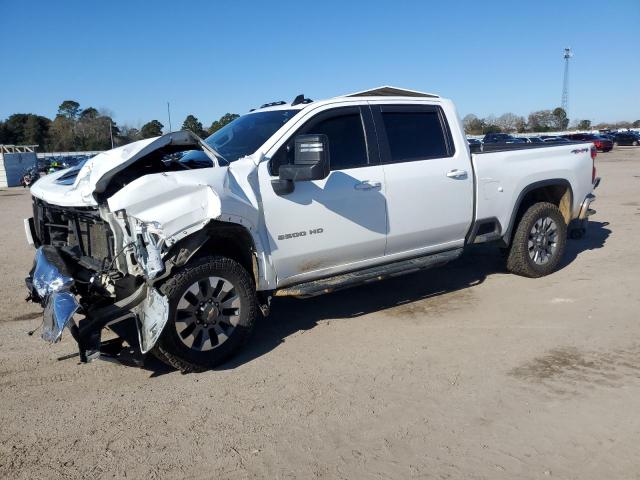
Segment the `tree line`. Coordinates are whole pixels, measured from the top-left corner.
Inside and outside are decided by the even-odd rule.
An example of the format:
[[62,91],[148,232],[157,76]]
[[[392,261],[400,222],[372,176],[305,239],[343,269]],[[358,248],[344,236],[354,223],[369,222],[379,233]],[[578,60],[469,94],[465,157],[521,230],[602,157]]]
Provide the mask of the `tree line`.
[[[491,115],[484,118],[480,118],[473,114],[466,115],[463,119],[464,132],[471,135],[478,135],[490,133],[513,133],[563,131],[568,130],[570,122],[564,109],[560,107],[551,110],[541,110],[530,113],[527,118],[511,113],[506,113],[497,117]],[[578,130],[603,129],[640,128],[640,120],[629,122],[600,123],[593,125],[591,121],[587,119],[574,121],[571,127]]]
[[[105,150],[141,139],[162,135],[164,125],[158,120],[154,119],[137,128],[127,125],[118,125],[113,121],[111,112],[92,107],[82,108],[79,103],[73,100],[65,100],[59,105],[57,114],[53,120],[40,115],[17,113],[0,122],[0,144],[27,145],[39,145],[40,151],[84,151]],[[564,109],[559,107],[552,110],[541,110],[530,113],[527,118],[511,113],[506,113],[497,117],[491,115],[482,119],[473,114],[465,115],[463,122],[465,133],[473,135],[504,132],[511,133],[561,131],[568,130],[570,122]],[[202,137],[206,137],[237,118],[237,114],[226,113],[207,128],[193,115],[187,115],[180,129],[188,129]],[[640,128],[640,121],[592,124],[590,120],[584,119],[573,122],[572,127],[581,130],[611,128]]]
[[[165,126],[158,120],[154,119],[137,128],[127,125],[118,125],[113,121],[111,113],[107,110],[99,110],[93,107],[81,108],[80,104],[73,100],[66,100],[61,103],[53,120],[41,115],[17,113],[0,122],[0,144],[17,145],[39,145],[39,150],[47,152],[62,151],[86,151],[105,150],[138,140],[161,135]],[[204,128],[201,122],[193,115],[188,115],[182,125],[181,129],[188,129],[202,137],[206,137],[240,116],[228,113],[217,120],[213,121],[209,128]]]

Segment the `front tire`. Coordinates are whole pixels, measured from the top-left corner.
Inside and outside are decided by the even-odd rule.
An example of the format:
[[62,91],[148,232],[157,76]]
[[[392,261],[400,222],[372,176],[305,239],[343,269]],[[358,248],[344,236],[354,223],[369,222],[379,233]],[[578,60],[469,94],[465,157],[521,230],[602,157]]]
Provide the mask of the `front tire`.
[[507,268],[510,272],[527,277],[535,278],[547,275],[555,271],[564,254],[567,236],[567,227],[560,211],[556,205],[546,202],[540,202],[529,207],[520,220],[517,227],[511,243],[507,260]]
[[161,286],[160,290],[169,300],[169,319],[156,345],[152,351],[156,357],[165,363],[184,372],[200,371],[212,368],[222,363],[238,351],[246,342],[253,328],[258,312],[258,308],[254,283],[248,273],[237,261],[219,255],[198,259],[180,270]]

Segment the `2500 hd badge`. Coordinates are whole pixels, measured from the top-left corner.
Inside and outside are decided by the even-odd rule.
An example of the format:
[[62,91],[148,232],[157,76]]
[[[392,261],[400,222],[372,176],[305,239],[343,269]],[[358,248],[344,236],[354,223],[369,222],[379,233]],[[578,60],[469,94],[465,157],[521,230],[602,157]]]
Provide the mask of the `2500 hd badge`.
[[[304,237],[307,235],[307,231],[299,231],[301,232],[297,232],[291,233],[278,235],[278,240],[284,240],[294,238]],[[324,233],[323,232],[323,228],[318,228],[314,229],[310,229],[308,232],[309,235],[320,234]]]

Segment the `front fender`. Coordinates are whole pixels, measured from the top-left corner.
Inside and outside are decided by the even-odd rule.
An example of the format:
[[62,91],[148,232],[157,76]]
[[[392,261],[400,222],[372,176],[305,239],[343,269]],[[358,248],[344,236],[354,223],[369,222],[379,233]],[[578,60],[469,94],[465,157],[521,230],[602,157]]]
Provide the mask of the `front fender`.
[[252,162],[238,161],[238,166],[223,168],[219,167],[152,174],[140,177],[123,188],[107,200],[109,214],[120,226],[122,233],[121,249],[138,240],[137,235],[141,230],[140,226],[148,225],[153,234],[159,237],[165,258],[171,249],[184,239],[203,232],[204,227],[214,221],[237,224],[249,232],[255,247],[259,273],[258,289],[267,289],[272,282],[274,276],[268,266],[268,257],[258,232],[259,220],[259,207],[249,178],[255,166]]
[[[161,173],[141,177],[130,183],[108,199],[109,210],[114,213],[124,211],[127,216],[134,217],[142,223],[156,223],[162,232],[167,246],[171,246],[179,240],[200,229],[212,219],[217,219],[222,213],[221,201],[219,197],[210,186],[201,182],[194,182],[194,175],[184,175]],[[192,174],[197,171],[179,172]]]

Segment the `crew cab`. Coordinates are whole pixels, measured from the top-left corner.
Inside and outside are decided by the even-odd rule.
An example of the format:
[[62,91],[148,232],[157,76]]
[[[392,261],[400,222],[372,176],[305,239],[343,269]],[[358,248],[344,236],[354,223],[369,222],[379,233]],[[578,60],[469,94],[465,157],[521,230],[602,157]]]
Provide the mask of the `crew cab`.
[[590,143],[484,145],[472,155],[453,102],[432,94],[390,87],[383,87],[315,102],[298,95],[294,101],[269,103],[242,116],[204,140],[186,130],[128,144],[100,154],[80,166],[43,177],[32,187],[33,217],[25,220],[28,241],[36,247],[35,261],[26,281],[32,299],[44,307],[43,338],[55,343],[67,327],[78,343],[82,361],[89,361],[107,349],[100,335],[105,326],[118,335],[117,341],[145,354],[149,352],[182,371],[214,367],[228,358],[243,345],[259,317],[268,315],[272,296],[308,297],[444,264],[458,258],[469,244],[492,242],[506,251],[506,269],[521,276],[538,277],[554,272],[563,256],[568,230],[584,233],[597,184],[594,146]]

